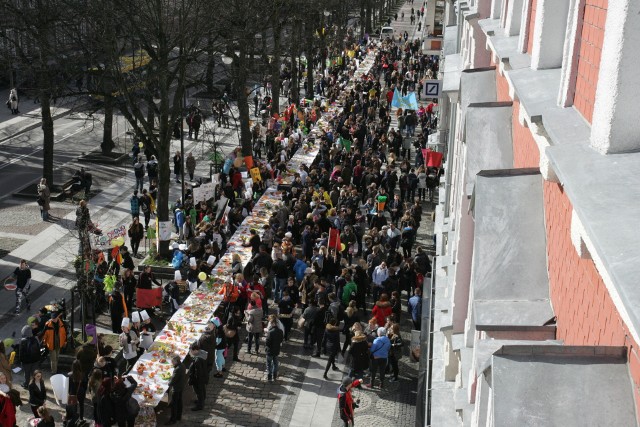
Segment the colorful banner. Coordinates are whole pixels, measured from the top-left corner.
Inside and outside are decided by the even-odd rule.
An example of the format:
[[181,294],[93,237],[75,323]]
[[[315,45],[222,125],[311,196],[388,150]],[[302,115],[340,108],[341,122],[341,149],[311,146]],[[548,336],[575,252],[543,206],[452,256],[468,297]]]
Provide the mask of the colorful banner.
[[156,307],[161,307],[162,303],[162,287],[157,287],[152,289],[137,289],[136,296],[136,307],[140,309]]
[[392,107],[401,108],[404,110],[418,110],[419,108],[416,97],[415,93],[411,92],[407,95],[403,97],[398,89],[395,89],[392,101]]
[[127,230],[124,224],[107,232],[104,232],[100,235],[96,235],[92,233],[89,234],[92,249],[102,251],[111,249],[112,247],[111,241],[117,239],[121,237],[124,238],[127,234]]

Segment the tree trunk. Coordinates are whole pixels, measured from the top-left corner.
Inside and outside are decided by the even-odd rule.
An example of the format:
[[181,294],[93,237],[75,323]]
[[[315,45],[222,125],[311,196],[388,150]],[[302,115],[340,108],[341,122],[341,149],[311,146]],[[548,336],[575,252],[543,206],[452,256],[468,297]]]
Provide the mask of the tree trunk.
[[374,0],[362,0],[367,3],[366,4],[365,32],[371,35],[373,31],[372,32],[373,24],[374,8],[373,4]]
[[240,130],[240,143],[243,157],[252,156],[252,139],[249,121],[250,121],[250,111],[247,96],[247,92],[246,88],[247,80],[246,47],[246,43],[240,43],[238,56],[234,58],[235,89],[239,114]]
[[156,129],[155,122],[155,112],[154,114],[155,105],[152,98],[147,100],[147,121],[152,129]]
[[306,43],[307,75],[307,80],[305,96],[306,99],[313,99],[314,95],[314,65],[313,67],[314,58],[313,39],[314,25],[310,22],[305,22]]
[[360,30],[360,39],[364,38],[366,24],[366,20],[365,1],[367,0],[360,0],[360,20],[359,24]]
[[292,99],[297,105],[300,101],[299,92],[299,85],[298,74],[299,72],[297,59],[299,54],[298,44],[299,36],[299,27],[300,21],[297,19],[295,19],[293,25],[290,40],[291,74],[291,87]]
[[107,155],[112,152],[115,147],[113,140],[113,115],[114,111],[113,104],[113,97],[109,94],[105,92],[104,101],[104,119],[103,140],[101,144],[101,148],[102,154]]
[[42,86],[39,94],[41,107],[43,138],[43,177],[46,179],[50,189],[54,186],[54,178],[53,174],[54,164],[54,126],[50,106],[50,91]]
[[273,40],[274,44],[271,65],[272,102],[272,111],[279,113],[280,111],[280,106],[279,102],[281,82],[280,75],[280,68],[281,42],[282,28],[279,24],[279,22],[275,22],[273,28]]

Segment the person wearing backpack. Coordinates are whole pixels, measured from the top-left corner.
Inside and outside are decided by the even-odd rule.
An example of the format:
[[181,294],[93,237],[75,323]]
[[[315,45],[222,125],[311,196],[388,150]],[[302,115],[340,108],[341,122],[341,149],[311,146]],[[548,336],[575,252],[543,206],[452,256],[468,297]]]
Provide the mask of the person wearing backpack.
[[156,159],[155,155],[152,155],[148,163],[147,164],[147,173],[149,180],[150,185],[153,181],[157,181],[158,177],[158,163]]
[[25,376],[25,380],[22,386],[26,389],[34,371],[39,365],[41,355],[40,348],[40,344],[37,338],[33,336],[32,328],[28,325],[26,325],[21,329],[22,336],[19,347],[19,352],[18,357],[22,367]]
[[348,274],[344,276],[347,282],[343,289],[342,293],[341,298],[342,303],[345,307],[349,305],[350,301],[355,301],[357,297],[358,289],[356,283],[352,280],[351,275],[347,273]]
[[134,172],[136,180],[135,189],[139,189],[139,191],[143,191],[145,172],[145,166],[143,162],[142,155],[138,155],[137,161],[134,165]]

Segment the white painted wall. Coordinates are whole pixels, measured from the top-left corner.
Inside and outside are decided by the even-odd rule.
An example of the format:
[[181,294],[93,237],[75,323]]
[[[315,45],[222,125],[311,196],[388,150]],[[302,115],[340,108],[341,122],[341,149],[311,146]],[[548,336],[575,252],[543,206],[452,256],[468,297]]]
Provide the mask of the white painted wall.
[[508,36],[515,36],[519,34],[521,30],[522,17],[524,6],[525,0],[509,0],[507,10],[505,24],[505,34]]
[[575,76],[577,72],[578,52],[577,48],[578,44],[579,30],[582,26],[584,0],[570,0],[567,25],[565,35],[565,40],[563,48],[563,52],[561,82],[558,97],[558,105],[564,107],[568,107],[572,105],[575,91]]
[[638,79],[640,67],[640,55],[638,49],[640,45],[640,2],[636,0],[617,0],[609,2],[605,31],[592,124],[591,146],[602,154],[620,153],[640,150],[640,123],[637,105],[640,94],[640,83]]
[[531,68],[536,70],[541,69],[558,68],[562,66],[564,50],[564,42],[568,27],[568,19],[571,0],[537,0],[534,34],[529,34],[529,37],[533,37],[531,57]]
[[491,3],[490,18],[493,19],[499,19],[501,15],[503,0],[492,0]]
[[531,37],[529,26],[529,18],[531,13],[532,5],[532,0],[524,0],[523,9],[521,16],[521,22],[520,26],[521,30],[519,36],[518,47],[519,53],[526,53],[529,38]]

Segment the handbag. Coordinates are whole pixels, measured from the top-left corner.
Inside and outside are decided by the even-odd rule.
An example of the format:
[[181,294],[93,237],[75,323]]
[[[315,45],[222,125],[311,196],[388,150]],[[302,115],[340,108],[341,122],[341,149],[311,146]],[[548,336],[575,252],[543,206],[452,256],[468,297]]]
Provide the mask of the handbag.
[[136,418],[139,412],[140,408],[140,406],[138,402],[135,398],[131,397],[127,402],[126,407],[127,415],[131,418]]
[[69,394],[67,400],[67,405],[70,406],[74,406],[78,404],[77,394],[78,394],[80,386],[81,383],[79,381],[78,384],[76,391],[76,394]]
[[234,328],[229,328],[225,325],[223,329],[224,329],[225,338],[226,337],[230,339],[235,337],[237,333],[237,330]]

